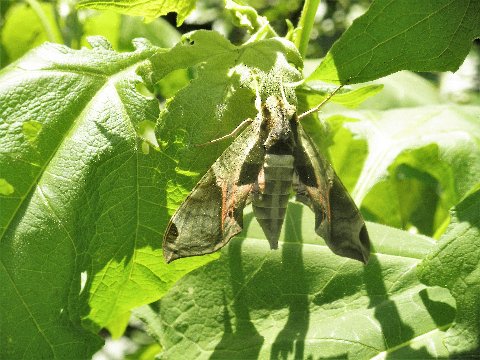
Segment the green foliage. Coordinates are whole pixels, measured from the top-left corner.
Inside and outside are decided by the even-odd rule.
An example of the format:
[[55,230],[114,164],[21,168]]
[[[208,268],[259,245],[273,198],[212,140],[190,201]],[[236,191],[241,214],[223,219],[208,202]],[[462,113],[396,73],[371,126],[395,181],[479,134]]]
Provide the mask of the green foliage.
[[[298,71],[288,63],[301,64],[301,60],[292,44],[281,39],[267,39],[236,47],[216,32],[198,31],[190,35],[184,36],[183,41],[169,51],[158,55],[151,59],[154,71],[153,75],[156,82],[173,71],[192,67],[196,68],[196,77],[185,87],[179,90],[168,103],[162,117],[161,130],[162,147],[165,154],[177,160],[174,172],[170,173],[165,169],[167,195],[174,205],[179,205],[186,195],[228,144],[224,142],[210,146],[200,147],[195,146],[229,133],[244,119],[255,116],[255,94],[253,89],[257,76],[266,79],[280,75],[286,79],[298,76]],[[181,187],[185,192],[178,192]],[[265,86],[269,88],[268,80]]]
[[[429,71],[459,68],[473,37],[478,36],[479,4],[473,1],[387,1],[377,0],[337,43],[320,65],[311,65],[294,45],[304,44],[315,9],[309,1],[304,8],[304,28],[295,28],[289,35],[294,43],[277,36],[265,17],[258,16],[252,8],[229,2],[231,15],[252,32],[249,40],[237,46],[214,31],[198,31],[182,36],[162,19],[145,24],[138,19],[92,12],[85,21],[70,28],[76,35],[66,35],[64,23],[51,23],[57,38],[49,39],[44,21],[36,21],[30,8],[14,4],[8,9],[1,42],[12,61],[36,43],[26,41],[37,31],[38,37],[71,45],[42,44],[0,72],[0,358],[88,358],[102,346],[99,330],[106,327],[115,338],[123,334],[130,312],[144,321],[154,339],[162,346],[164,357],[261,358],[435,358],[475,351],[480,347],[478,252],[480,201],[477,183],[480,175],[480,106],[445,103],[435,86],[411,73],[398,73],[377,82],[345,89],[322,110],[320,123],[315,116],[303,119],[305,128],[331,161],[367,219],[374,250],[368,267],[333,255],[314,233],[310,210],[290,203],[280,251],[272,251],[250,212],[245,214],[246,231],[219,254],[179,260],[167,266],[162,259],[161,242],[167,221],[206,170],[229,144],[229,140],[202,147],[195,146],[229,133],[243,120],[256,115],[256,91],[263,98],[282,87],[301,112],[321,102],[333,89],[317,80],[358,82],[379,77],[401,69]],[[193,7],[193,2],[83,1],[80,5],[152,17],[175,10],[181,23]],[[100,33],[109,38],[89,38],[91,49],[72,50],[85,42],[85,36]],[[137,350],[146,358],[161,349],[157,343]],[[304,64],[314,72],[300,84]],[[34,14],[56,10],[50,5],[41,4]],[[16,34],[15,26],[26,29]]]

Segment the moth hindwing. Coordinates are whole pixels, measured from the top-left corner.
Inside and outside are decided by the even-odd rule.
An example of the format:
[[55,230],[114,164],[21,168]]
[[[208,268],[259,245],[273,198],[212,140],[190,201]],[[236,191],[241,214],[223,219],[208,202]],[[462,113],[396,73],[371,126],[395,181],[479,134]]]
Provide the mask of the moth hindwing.
[[252,202],[253,211],[266,236],[272,249],[276,249],[292,187],[296,195],[296,199],[311,208],[315,215],[315,231],[323,238],[334,253],[367,263],[370,251],[370,242],[363,218],[356,206],[331,166],[316,148],[299,123],[295,107],[276,96],[269,96],[262,105],[261,110],[251,124],[229,146],[201,179],[170,220],[163,239],[164,257],[168,263],[179,258],[211,253],[226,245],[231,238],[242,231],[243,223],[243,210],[247,203]]

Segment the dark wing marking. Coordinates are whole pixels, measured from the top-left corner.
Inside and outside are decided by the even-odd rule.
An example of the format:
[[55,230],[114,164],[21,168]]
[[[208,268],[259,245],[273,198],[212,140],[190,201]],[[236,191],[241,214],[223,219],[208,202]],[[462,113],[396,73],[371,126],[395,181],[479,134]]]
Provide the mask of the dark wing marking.
[[163,241],[163,250],[165,261],[170,262],[179,258],[206,254],[214,252],[227,244],[230,239],[241,231],[243,226],[243,211],[249,194],[263,162],[264,152],[260,135],[260,122],[257,118],[250,127],[244,130],[216,161],[195,187],[173,216],[167,226]]
[[333,252],[337,254],[367,263],[370,252],[370,242],[364,221],[358,209],[333,169],[327,161],[318,151],[299,123],[292,122],[296,145],[294,152],[294,168],[299,180],[295,187],[297,200],[310,207],[315,214],[315,231],[322,237]]

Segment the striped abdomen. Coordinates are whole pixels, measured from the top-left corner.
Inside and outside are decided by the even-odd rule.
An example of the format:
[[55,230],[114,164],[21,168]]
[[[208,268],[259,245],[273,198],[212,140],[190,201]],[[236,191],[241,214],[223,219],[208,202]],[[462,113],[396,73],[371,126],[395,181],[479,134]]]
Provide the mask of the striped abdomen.
[[292,155],[284,155],[266,154],[263,169],[258,178],[253,195],[252,204],[255,217],[261,226],[269,242],[272,249],[278,248],[278,241],[280,233],[284,220],[292,185],[293,177],[293,165],[294,159]]

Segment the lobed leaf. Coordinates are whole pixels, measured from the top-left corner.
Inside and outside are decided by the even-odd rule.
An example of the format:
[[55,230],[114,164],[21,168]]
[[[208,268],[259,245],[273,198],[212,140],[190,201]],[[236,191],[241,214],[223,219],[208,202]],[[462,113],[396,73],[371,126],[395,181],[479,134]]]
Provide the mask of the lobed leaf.
[[159,49],[138,41],[134,52],[120,54],[113,51],[103,38],[91,39],[93,49],[75,51],[59,45],[45,44],[0,72],[0,177],[5,185],[0,197],[0,280],[3,290],[0,295],[0,327],[6,336],[0,336],[0,358],[17,358],[20,353],[25,358],[89,358],[102,342],[95,334],[102,327],[121,317],[132,308],[156,300],[182,275],[212,258],[204,257],[166,267],[161,250],[161,238],[167,219],[163,170],[172,160],[160,152],[150,151],[147,156],[140,149],[143,142],[139,133],[145,121],[155,123],[159,113],[158,101],[153,97],[140,94],[136,87],[144,83],[136,71]]
[[[181,260],[166,266],[161,253],[161,239],[170,214],[183,197],[182,188],[191,189],[193,180],[204,172],[218,154],[220,146],[205,152],[211,155],[201,159],[197,148],[184,141],[183,134],[205,136],[198,122],[217,132],[255,109],[253,101],[246,107],[245,102],[253,99],[253,90],[247,84],[260,75],[265,92],[273,84],[265,84],[270,77],[299,74],[289,61],[302,62],[289,42],[273,39],[260,41],[249,46],[235,47],[216,33],[202,32],[191,36],[201,47],[181,44],[171,50],[169,56],[161,55],[164,51],[137,39],[135,52],[117,54],[103,37],[90,38],[92,50],[84,49],[77,51],[51,44],[42,46],[3,70],[0,74],[0,147],[0,208],[0,282],[4,287],[0,300],[1,313],[0,326],[9,336],[0,338],[1,357],[15,357],[21,352],[25,358],[77,357],[86,359],[100,346],[101,340],[93,334],[105,326],[118,336],[131,309],[158,299],[184,274],[216,257],[216,255]],[[161,126],[155,137],[153,133],[159,114],[159,102],[149,91],[153,86],[149,79],[152,67],[151,59],[159,79],[178,69],[195,68],[199,76],[177,92],[164,109]],[[246,69],[260,58],[264,60],[255,68],[256,74],[234,70]],[[207,44],[214,53],[205,53]],[[240,82],[237,75],[248,76]],[[34,344],[24,352],[26,343]]]

